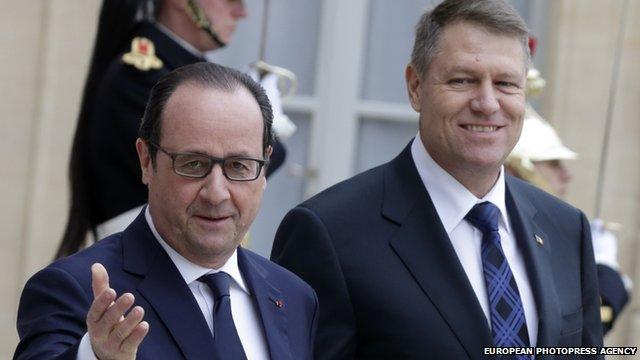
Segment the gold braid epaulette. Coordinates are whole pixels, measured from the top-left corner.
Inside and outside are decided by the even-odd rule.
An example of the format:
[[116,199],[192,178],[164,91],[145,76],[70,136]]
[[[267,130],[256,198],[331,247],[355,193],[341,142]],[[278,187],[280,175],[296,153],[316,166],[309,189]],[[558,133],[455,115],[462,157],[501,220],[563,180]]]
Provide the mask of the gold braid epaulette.
[[144,37],[136,37],[132,40],[130,52],[126,53],[122,56],[122,61],[125,63],[133,66],[140,71],[148,71],[154,69],[156,70],[161,68],[163,64],[161,60],[155,55],[155,47],[152,41]]

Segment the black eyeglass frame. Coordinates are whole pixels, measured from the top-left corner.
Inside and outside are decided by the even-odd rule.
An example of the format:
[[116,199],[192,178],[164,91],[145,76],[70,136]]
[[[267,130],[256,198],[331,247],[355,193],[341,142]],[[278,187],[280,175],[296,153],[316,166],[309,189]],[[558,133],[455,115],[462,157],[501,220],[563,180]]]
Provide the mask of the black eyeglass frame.
[[[172,159],[172,170],[178,175],[190,178],[199,178],[199,179],[207,177],[211,172],[213,168],[216,164],[220,164],[222,172],[226,179],[236,182],[242,182],[253,181],[259,178],[263,168],[269,164],[269,160],[265,159],[257,159],[248,157],[236,156],[223,158],[213,157],[206,154],[189,152],[170,152],[159,145],[147,140],[147,144],[161,151]],[[185,174],[177,171],[175,165],[176,157],[181,155],[194,155],[207,158],[211,161],[208,170],[201,176]],[[229,177],[225,170],[224,163],[225,161],[234,159],[239,160],[249,160],[256,161],[259,165],[255,178],[241,179],[237,179]]]

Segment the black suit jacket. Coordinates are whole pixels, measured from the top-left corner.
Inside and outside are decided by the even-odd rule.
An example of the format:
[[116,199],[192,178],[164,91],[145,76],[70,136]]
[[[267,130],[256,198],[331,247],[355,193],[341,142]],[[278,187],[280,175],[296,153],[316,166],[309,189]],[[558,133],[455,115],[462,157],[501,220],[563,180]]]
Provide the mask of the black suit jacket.
[[[408,146],[395,160],[332,187],[290,211],[278,229],[271,258],[305,279],[318,293],[321,311],[316,347],[316,359],[380,358],[385,359],[484,359],[483,347],[491,346],[490,330],[480,305],[417,171]],[[520,250],[524,258],[535,299],[539,319],[538,346],[601,346],[602,330],[599,319],[598,290],[588,222],[580,211],[521,181],[508,177],[506,199],[508,211]],[[541,246],[535,239],[536,235],[545,241]]]
[[[130,291],[135,297],[135,304],[145,308],[144,318],[150,325],[150,330],[139,348],[137,359],[211,359],[212,335],[192,293],[172,261],[153,235],[145,219],[144,211],[125,231],[103,239],[84,251],[54,263],[34,275],[26,284],[20,300],[17,325],[20,341],[14,355],[15,359],[75,359],[81,338],[86,333],[85,318],[93,299],[90,266],[96,262],[103,263],[109,274],[110,285],[119,295]],[[295,275],[275,264],[245,249],[238,248],[239,268],[250,290],[252,299],[260,318],[272,359],[311,359],[318,309],[317,299],[312,289]]]

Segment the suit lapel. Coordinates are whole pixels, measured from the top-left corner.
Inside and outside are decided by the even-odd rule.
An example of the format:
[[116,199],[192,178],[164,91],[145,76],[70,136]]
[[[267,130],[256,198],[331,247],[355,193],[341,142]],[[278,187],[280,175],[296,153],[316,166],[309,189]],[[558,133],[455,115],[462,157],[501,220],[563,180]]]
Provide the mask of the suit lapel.
[[[506,178],[507,191],[506,198],[507,208],[519,247],[522,251],[526,266],[529,280],[534,294],[539,321],[537,347],[550,347],[555,346],[560,335],[561,319],[558,296],[554,287],[550,251],[551,243],[547,235],[536,222],[537,210],[525,195],[521,193],[521,185],[516,183],[510,176]],[[542,245],[538,241],[542,239]]]
[[213,344],[213,338],[199,307],[186,283],[169,257],[154,237],[145,220],[143,210],[141,214],[123,234],[124,252],[124,270],[144,276],[137,289],[151,306],[159,318],[165,325],[185,357],[189,359],[207,359],[211,357],[211,351],[204,344]]
[[419,176],[411,157],[410,145],[386,168],[382,215],[401,226],[389,243],[400,258],[461,343],[471,359],[482,359],[482,347],[491,345],[491,338],[488,324],[481,307],[429,196]]
[[268,345],[271,359],[292,359],[287,330],[287,301],[276,287],[268,281],[268,271],[253,260],[247,253],[247,250],[238,247],[238,259],[240,270],[252,294],[252,298],[260,316]]

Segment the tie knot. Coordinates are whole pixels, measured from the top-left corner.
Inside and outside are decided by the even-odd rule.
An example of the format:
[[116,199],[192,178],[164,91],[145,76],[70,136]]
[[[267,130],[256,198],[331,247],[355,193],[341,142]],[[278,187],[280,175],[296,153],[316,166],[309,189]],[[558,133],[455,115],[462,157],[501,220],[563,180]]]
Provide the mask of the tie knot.
[[498,223],[500,211],[497,206],[489,202],[484,202],[475,205],[467,214],[465,218],[473,226],[479,230],[484,234],[494,231],[498,231]]
[[224,296],[229,296],[230,277],[227,273],[223,272],[218,272],[216,273],[208,274],[201,277],[198,280],[208,285],[212,291],[215,299],[216,300]]

